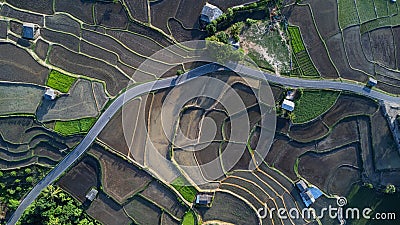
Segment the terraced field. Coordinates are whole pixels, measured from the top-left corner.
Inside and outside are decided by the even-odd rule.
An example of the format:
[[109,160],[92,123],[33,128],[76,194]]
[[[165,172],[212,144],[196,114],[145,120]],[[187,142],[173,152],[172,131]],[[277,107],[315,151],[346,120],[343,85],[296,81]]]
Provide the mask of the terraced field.
[[[307,59],[307,55],[298,57],[299,43],[291,41],[294,52],[293,68],[292,75],[297,76],[308,73],[312,75],[316,73],[308,61],[313,62],[322,78],[334,78],[333,73],[344,79],[365,83],[370,76],[376,78],[380,84],[376,87],[388,93],[399,95],[400,91],[398,84],[400,80],[399,61],[396,56],[398,47],[393,31],[397,31],[400,24],[398,9],[398,2],[372,0],[364,1],[355,1],[341,0],[337,2],[332,0],[319,4],[315,1],[305,1],[300,4],[288,7],[282,11],[289,19],[289,24],[299,27],[304,43],[310,55],[311,60]],[[289,26],[289,34],[294,36],[293,41],[299,35]],[[309,33],[311,23],[316,29]],[[325,18],[339,18],[329,20]],[[301,66],[306,67],[305,71]]]
[[[164,220],[179,224],[183,218],[188,207],[171,187],[163,184],[155,179],[146,172],[140,169],[128,161],[96,144],[94,144],[85,158],[84,158],[60,179],[58,183],[61,187],[82,202],[84,202],[86,193],[93,187],[102,188],[99,195],[90,206],[87,210],[87,213],[97,220],[107,224],[129,224],[134,221],[143,224],[157,224]],[[116,216],[119,218],[110,218]]]
[[[276,214],[271,218],[258,218],[256,212],[260,207],[305,209],[295,184],[300,178],[322,190],[323,196],[315,202],[315,207],[323,207],[335,201],[334,195],[348,196],[353,183],[369,183],[378,189],[397,181],[400,174],[400,156],[381,107],[375,100],[343,92],[307,90],[297,99],[292,121],[284,113],[278,114],[276,132],[266,139],[261,133],[272,128],[261,123],[262,109],[274,110],[283,99],[286,88],[273,86],[274,100],[260,103],[253,95],[265,90],[260,82],[249,78],[245,80],[225,71],[220,71],[207,77],[216,78],[230,86],[244,104],[242,109],[229,115],[229,109],[217,101],[232,101],[232,96],[225,93],[213,98],[197,97],[178,105],[171,100],[182,100],[185,93],[197,92],[197,96],[222,91],[205,84],[199,91],[188,85],[140,96],[127,103],[129,120],[121,109],[109,122],[85,156],[58,180],[57,184],[79,201],[85,204],[85,194],[95,186],[100,193],[85,210],[92,217],[105,224],[211,224],[217,222],[231,224],[318,224],[320,219],[279,219]],[[202,39],[209,35],[201,28],[197,17],[206,1],[185,0],[179,1],[164,0],[154,1],[119,0],[114,2],[69,0],[37,1],[6,0],[0,2],[0,78],[3,82],[0,86],[0,170],[18,170],[32,167],[38,179],[44,175],[36,168],[52,168],[76,146],[111,100],[124,91],[129,83],[133,85],[158,79],[162,75],[139,71],[139,66],[156,52],[179,41]],[[398,4],[375,0],[362,1],[328,0],[321,2],[307,0],[281,9],[289,24],[286,34],[277,30],[268,33],[269,20],[248,25],[239,38],[252,39],[257,46],[245,46],[247,52],[264,69],[271,69],[271,62],[259,59],[273,52],[284,63],[280,65],[285,74],[302,78],[348,80],[365,83],[370,76],[378,80],[377,89],[393,94],[400,94],[400,61],[398,57],[400,42],[400,17]],[[174,75],[191,66],[156,57],[151,59],[159,70],[171,64],[175,68],[164,76]],[[40,25],[40,36],[35,40],[21,39],[22,23],[31,22]],[[209,207],[194,204],[197,192],[209,192],[213,200]],[[224,1],[212,0],[224,10],[235,5],[252,3],[246,0]],[[42,97],[47,87],[60,91],[55,101]],[[234,124],[246,117],[249,126],[238,131]],[[171,56],[186,55],[186,49],[173,48]],[[227,155],[233,151],[238,159],[233,162]],[[171,124],[164,127],[165,116],[171,117]],[[272,141],[271,149],[266,143],[269,137]],[[124,130],[127,122],[132,130]],[[12,188],[19,182],[12,181]]]
[[27,166],[35,164],[48,166],[50,167],[55,165],[80,141],[80,137],[65,138],[47,129],[37,122],[31,117],[23,117],[13,116],[15,117],[0,118],[0,141],[1,145],[0,150],[0,165],[1,169],[9,169]]

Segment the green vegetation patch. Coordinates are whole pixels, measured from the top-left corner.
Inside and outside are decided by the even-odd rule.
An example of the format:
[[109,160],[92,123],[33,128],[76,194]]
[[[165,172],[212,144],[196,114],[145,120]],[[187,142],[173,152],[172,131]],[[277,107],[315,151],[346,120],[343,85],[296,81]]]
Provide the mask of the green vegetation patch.
[[76,80],[76,78],[66,75],[58,71],[54,70],[52,70],[49,75],[46,85],[52,88],[60,91],[64,93],[67,93],[72,85]]
[[192,211],[188,211],[184,216],[182,221],[182,225],[196,225],[197,223],[196,218],[193,212]]
[[358,11],[358,13],[361,23],[377,18],[376,15],[374,5],[374,0],[356,0],[357,7]]
[[54,129],[55,131],[64,135],[69,135],[85,133],[90,129],[95,122],[97,118],[82,118],[82,119],[67,121],[56,121]]
[[312,77],[319,77],[319,74],[312,61],[307,51],[303,42],[299,28],[295,26],[289,26],[288,29],[288,34],[290,38],[290,43],[292,50],[292,66],[291,75],[299,76]]
[[175,179],[171,184],[188,202],[194,202],[194,201],[196,198],[197,191],[195,187],[191,186],[184,177],[179,177]]
[[303,76],[303,72],[302,72],[301,68],[298,63],[297,60],[296,56],[293,53],[292,56],[292,67],[290,72],[290,76],[300,77]]
[[389,12],[388,11],[388,4],[390,0],[374,0],[374,3],[376,11],[378,17],[384,17],[388,16]]
[[252,49],[251,48],[248,52],[247,56],[251,58],[257,65],[259,67],[263,69],[264,69],[268,70],[273,71],[274,69],[270,63],[267,62],[269,61],[263,60],[261,54],[256,51]]
[[396,3],[390,2],[388,2],[388,8],[389,16],[394,16],[392,15],[398,14],[398,6],[396,1]]
[[350,26],[359,24],[359,18],[357,13],[357,9],[354,1],[352,0],[338,0],[338,9],[339,25],[341,29],[345,29],[345,28]]
[[83,209],[80,203],[75,200],[67,193],[61,190],[59,187],[50,185],[45,189],[43,191],[39,196],[25,211],[23,215],[17,224],[85,224],[96,225],[100,223],[93,219],[88,216]]
[[302,40],[300,31],[298,27],[293,26],[289,26],[288,28],[288,32],[290,37],[290,42],[292,49],[294,53],[295,54],[305,50],[305,47]]
[[399,13],[397,14],[392,17],[390,17],[391,21],[391,25],[394,26],[400,25],[400,15]]
[[332,107],[335,103],[340,93],[336,91],[318,90],[304,90],[299,98],[295,102],[295,108],[293,112],[294,118],[292,119],[294,123],[304,123],[312,120],[316,118],[324,113]]
[[300,67],[302,71],[302,74],[306,77],[319,77],[319,73],[315,67],[307,51],[303,51],[301,52],[300,52],[295,55],[296,57],[297,63]]
[[361,33],[365,33],[381,27],[391,26],[392,22],[392,19],[389,17],[383,17],[385,18],[381,18],[370,21],[361,25],[360,30]]
[[[276,70],[282,73],[288,73],[290,69],[290,51],[289,44],[287,44],[284,37],[280,34],[279,30],[270,30],[268,26],[269,26],[269,21],[256,21],[249,24],[247,22],[247,27],[243,29],[241,36],[243,39],[241,46],[250,58],[260,67],[269,70]],[[301,39],[300,37],[300,43],[302,44]]]
[[27,193],[32,189],[34,185],[46,175],[50,169],[48,168],[34,165],[32,166],[10,170],[0,171],[0,202],[4,203],[5,207],[4,211],[14,211],[18,206],[20,202],[18,201]]

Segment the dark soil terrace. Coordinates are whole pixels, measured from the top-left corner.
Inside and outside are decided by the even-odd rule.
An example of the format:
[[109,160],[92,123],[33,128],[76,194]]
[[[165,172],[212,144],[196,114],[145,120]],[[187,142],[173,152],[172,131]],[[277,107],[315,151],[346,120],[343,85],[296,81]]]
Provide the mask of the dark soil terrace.
[[214,198],[213,207],[209,208],[199,208],[198,210],[204,221],[213,220],[217,220],[224,221],[235,224],[239,225],[243,224],[257,224],[258,222],[257,216],[256,216],[254,211],[241,200],[227,193],[217,192]]
[[[21,82],[32,83],[42,85],[44,84],[48,74],[49,70],[36,62],[27,52],[20,48],[11,44],[0,43],[0,72],[0,79],[3,81],[8,81]],[[20,62],[17,64],[14,62]],[[16,73],[19,76],[15,76]]]
[[90,156],[86,156],[84,159],[75,166],[60,179],[57,184],[69,193],[76,198],[82,203],[85,201],[85,197],[88,192],[93,187],[99,190],[100,184],[98,177],[101,177],[101,170],[98,161],[94,158]]
[[124,1],[128,8],[133,18],[139,21],[144,22],[148,22],[148,6],[147,8],[148,1],[146,0],[126,0],[128,1]]
[[153,179],[147,173],[139,169],[132,164],[113,154],[97,146],[94,147],[88,152],[92,154],[99,160],[102,170],[102,183],[104,187],[104,191],[120,203],[124,203],[127,199],[136,193],[144,189],[147,185]]

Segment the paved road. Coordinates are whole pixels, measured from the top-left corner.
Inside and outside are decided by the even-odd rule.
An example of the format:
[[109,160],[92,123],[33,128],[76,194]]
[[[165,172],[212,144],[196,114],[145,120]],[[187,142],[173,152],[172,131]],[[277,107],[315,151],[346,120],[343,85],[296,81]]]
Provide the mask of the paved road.
[[[171,77],[139,85],[127,90],[124,94],[118,96],[101,116],[79,145],[62,160],[52,171],[31,190],[18,207],[7,223],[9,225],[15,224],[22,215],[25,210],[38,196],[42,190],[51,184],[71,166],[86,151],[118,110],[128,101],[136,97],[149,92],[163,89],[181,84],[202,75],[222,69],[217,64],[208,64],[197,68],[179,77]],[[329,89],[342,90],[349,91],[364,95],[380,100],[395,102],[400,102],[400,98],[391,96],[372,90],[372,91],[360,85],[333,81],[319,80],[305,80],[278,76],[266,73],[257,73],[252,69],[245,67],[238,67],[235,71],[239,71],[251,77],[265,78],[271,82],[293,87],[297,87]]]

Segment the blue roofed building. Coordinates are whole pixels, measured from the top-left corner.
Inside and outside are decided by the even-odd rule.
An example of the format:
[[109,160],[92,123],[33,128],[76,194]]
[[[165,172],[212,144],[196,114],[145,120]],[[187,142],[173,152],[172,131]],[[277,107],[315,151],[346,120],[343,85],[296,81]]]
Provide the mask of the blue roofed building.
[[308,207],[314,203],[323,193],[317,188],[312,186],[313,187],[308,187],[308,185],[302,180],[301,180],[296,183],[296,187],[299,189],[300,195],[301,198],[306,207]]
[[295,107],[295,103],[292,101],[285,99],[284,100],[281,106],[282,108],[290,112],[292,112],[293,111]]
[[31,23],[24,23],[23,25],[22,34],[22,38],[32,40],[37,38],[39,34],[39,26],[35,24]]

